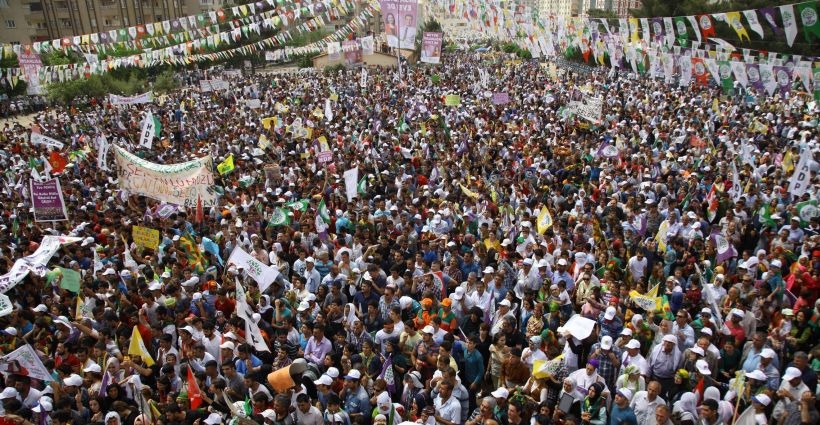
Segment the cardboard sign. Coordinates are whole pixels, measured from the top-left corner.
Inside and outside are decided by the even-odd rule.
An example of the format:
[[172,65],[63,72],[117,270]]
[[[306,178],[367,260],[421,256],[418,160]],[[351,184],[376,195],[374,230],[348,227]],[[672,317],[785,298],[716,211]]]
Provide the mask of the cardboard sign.
[[159,245],[160,235],[159,230],[149,228],[141,226],[132,226],[132,236],[136,244],[143,247],[157,250]]

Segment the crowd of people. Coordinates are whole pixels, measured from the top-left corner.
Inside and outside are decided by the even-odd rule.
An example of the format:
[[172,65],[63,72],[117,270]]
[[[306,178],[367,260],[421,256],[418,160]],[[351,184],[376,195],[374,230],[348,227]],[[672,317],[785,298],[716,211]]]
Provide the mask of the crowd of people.
[[[820,269],[820,219],[799,212],[817,198],[817,162],[811,157],[808,190],[797,196],[786,190],[800,156],[818,152],[817,103],[797,94],[788,100],[742,89],[726,95],[719,86],[674,87],[649,77],[560,65],[554,74],[546,63],[516,61],[493,52],[447,54],[439,67],[409,66],[399,77],[394,69],[371,69],[363,82],[359,69],[232,78],[230,90],[201,92],[195,82],[146,105],[113,106],[104,99],[49,109],[35,116],[36,131],[66,143],[65,153],[88,149],[59,174],[69,221],[34,222],[27,180],[44,171],[50,148],[29,144],[31,128],[7,124],[2,130],[2,196],[0,272],[7,273],[15,260],[34,252],[45,235],[72,235],[83,241],[62,247],[48,265],[81,272],[79,294],[33,272],[7,293],[15,308],[0,320],[0,351],[5,354],[29,344],[54,380],[44,382],[3,364],[1,399],[5,424],[124,424],[396,425],[406,422],[446,425],[605,424],[730,424],[743,414],[749,424],[804,424],[816,422]],[[177,208],[121,191],[112,152],[98,165],[95,144],[101,137],[150,161],[167,165],[211,154],[217,163],[233,153],[235,170],[217,177],[219,203],[198,217],[194,208]],[[266,289],[228,258],[238,247],[279,274]],[[566,110],[568,102],[588,95],[605,99],[600,121],[590,122]],[[141,121],[147,109],[161,120],[161,137],[150,150],[138,145]],[[136,245],[130,228],[137,225],[161,230],[157,250]],[[363,177],[357,196],[348,199],[342,173],[356,166]],[[237,315],[237,288],[246,295],[256,328]],[[738,254],[720,261],[713,233],[722,234]],[[323,136],[331,143],[333,162],[318,163],[316,141]],[[288,223],[270,221],[280,207],[288,210]],[[196,257],[182,244],[189,235],[199,244]],[[493,104],[492,93],[508,92],[509,104]],[[135,325],[146,351],[132,350]],[[319,113],[332,95],[332,118]],[[600,154],[604,143],[615,145],[617,154]],[[446,95],[460,95],[459,105],[445,105]],[[322,204],[331,212],[327,222],[317,215]]]

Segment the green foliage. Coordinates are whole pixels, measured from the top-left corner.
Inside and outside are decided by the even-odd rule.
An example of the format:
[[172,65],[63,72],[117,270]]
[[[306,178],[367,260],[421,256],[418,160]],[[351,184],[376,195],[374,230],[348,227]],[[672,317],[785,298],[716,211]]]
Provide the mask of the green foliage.
[[619,19],[616,13],[612,11],[594,8],[587,10],[588,17],[593,18],[615,19]]
[[313,66],[312,55],[304,54],[302,55],[295,56],[291,58],[293,63],[300,68],[310,68]]
[[441,32],[442,28],[439,22],[433,18],[429,18],[423,25],[422,24],[420,33],[427,32]]
[[343,64],[335,64],[337,65],[328,66],[324,68],[324,73],[327,74],[335,74],[345,69],[345,65]]
[[87,79],[73,80],[53,83],[46,86],[47,97],[53,101],[60,102],[65,104],[69,103],[74,99],[83,96],[91,96],[89,97],[104,96],[107,92],[107,88],[102,76],[96,75],[92,75]]
[[9,87],[7,88],[3,88],[0,93],[4,94],[10,98],[13,98],[17,96],[21,96],[26,94],[27,86],[26,82],[18,79],[18,81],[14,88]]
[[170,92],[176,89],[179,85],[179,83],[175,76],[174,72],[170,70],[167,70],[156,76],[153,86],[153,91],[156,93],[161,94]]
[[520,49],[518,45],[514,43],[507,43],[502,46],[502,51],[505,53],[517,53]]
[[85,61],[84,58],[75,52],[66,50],[67,51],[55,51],[46,53],[39,55],[44,66],[66,65],[73,63],[81,63]]
[[19,67],[19,63],[16,54],[12,53],[10,54],[12,55],[0,59],[0,68],[14,68]]
[[516,53],[519,58],[524,59],[532,59],[532,55],[530,51],[527,49],[518,49],[520,50]]

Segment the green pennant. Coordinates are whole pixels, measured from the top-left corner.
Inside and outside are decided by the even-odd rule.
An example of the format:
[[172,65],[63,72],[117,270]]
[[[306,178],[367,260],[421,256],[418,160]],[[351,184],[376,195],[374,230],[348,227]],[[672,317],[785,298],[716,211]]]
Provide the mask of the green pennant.
[[306,199],[300,199],[302,200],[293,201],[285,204],[284,206],[291,209],[296,210],[303,212],[307,211],[309,205],[309,201]]

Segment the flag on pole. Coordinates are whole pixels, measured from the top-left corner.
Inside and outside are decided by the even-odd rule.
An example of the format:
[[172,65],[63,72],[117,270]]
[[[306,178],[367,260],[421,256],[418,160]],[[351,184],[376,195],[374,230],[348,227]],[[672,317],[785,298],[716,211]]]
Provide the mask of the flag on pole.
[[391,353],[382,365],[382,369],[378,377],[379,379],[383,379],[386,381],[388,390],[391,395],[395,390],[395,377],[393,368],[392,353]]
[[146,347],[139,331],[138,326],[135,325],[133,328],[128,350],[128,355],[139,355],[145,363],[149,367],[153,366],[155,362]]
[[144,119],[141,131],[140,140],[140,145],[149,149],[152,147],[152,143],[154,136],[158,137],[160,133],[161,125],[159,119],[150,112],[148,112]]
[[542,207],[537,219],[537,230],[539,234],[544,234],[553,224],[553,220],[551,214],[546,206],[542,206]]
[[187,386],[188,396],[190,401],[190,405],[191,409],[197,409],[201,405],[203,401],[201,392],[191,368],[189,364],[187,370]]
[[195,218],[195,222],[199,224],[203,222],[204,220],[204,213],[203,206],[201,198],[198,194],[197,199]]
[[0,358],[0,371],[9,374],[14,374],[26,376],[46,382],[55,381],[41,361],[39,357],[31,345],[25,344]]
[[734,246],[723,234],[719,227],[716,226],[710,236],[710,237],[716,248],[716,265],[738,256],[738,252]]
[[268,227],[281,226],[285,226],[290,224],[290,217],[285,209],[281,208],[276,208],[271,216],[270,221],[269,219]]
[[707,213],[707,219],[711,224],[716,217],[718,208],[718,200],[715,185],[713,184],[709,193],[706,198],[707,206],[708,206]]
[[284,205],[284,207],[303,212],[307,211],[309,205],[309,201],[306,199],[300,199],[302,200],[293,201],[288,203]]
[[361,195],[365,195],[367,188],[367,183],[366,176],[364,176],[358,181],[357,186],[357,193]]
[[330,222],[330,216],[329,211],[325,203],[324,199],[322,199],[319,204],[318,209],[318,216],[325,222],[323,223],[329,224]]
[[221,163],[217,165],[217,170],[221,176],[229,173],[235,169],[234,158],[233,154],[231,154],[221,162]]

